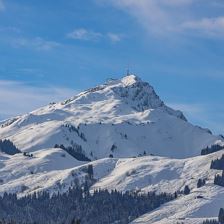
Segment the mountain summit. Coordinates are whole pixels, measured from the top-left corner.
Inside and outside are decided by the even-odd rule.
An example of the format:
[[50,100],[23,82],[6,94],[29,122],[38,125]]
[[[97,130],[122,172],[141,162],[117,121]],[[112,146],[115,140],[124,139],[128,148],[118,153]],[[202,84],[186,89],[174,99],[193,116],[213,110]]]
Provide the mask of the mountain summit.
[[121,79],[122,84],[123,82],[125,86],[132,85],[137,82],[142,82],[140,78],[138,76],[134,75],[128,75],[124,77]]
[[[161,110],[186,121],[187,121],[182,112],[174,110],[166,106],[156,93],[151,85],[146,82],[144,82],[138,77],[134,75],[129,75],[119,79],[109,79],[105,84],[94,87],[89,89],[70,99],[65,101],[63,105],[67,105],[71,106],[74,105],[78,106],[83,105],[88,105],[94,102],[97,106],[99,103],[101,108],[101,102],[104,107],[100,109],[104,109],[103,113],[105,117],[105,109],[108,109],[107,114],[112,112],[117,115],[131,114],[133,115],[139,112],[147,112],[147,110],[152,110],[157,109]],[[104,122],[108,122],[114,115],[106,117],[109,119],[104,119]],[[96,120],[100,117],[94,117]],[[138,121],[138,116],[136,118]]]
[[220,137],[212,135],[208,130],[190,124],[181,112],[166,106],[156,93],[151,85],[134,75],[129,75],[119,79],[109,79],[106,83],[87,90],[67,100],[57,103],[51,103],[44,107],[27,114],[10,119],[2,124],[0,130],[0,135],[2,139],[6,138],[12,140],[17,147],[23,151],[32,152],[46,148],[50,148],[56,145],[62,145],[65,147],[70,147],[74,150],[78,150],[87,158],[91,160],[108,157],[130,157],[142,155],[153,154],[161,156],[170,156],[176,158],[183,158],[200,154],[201,149],[218,141]]

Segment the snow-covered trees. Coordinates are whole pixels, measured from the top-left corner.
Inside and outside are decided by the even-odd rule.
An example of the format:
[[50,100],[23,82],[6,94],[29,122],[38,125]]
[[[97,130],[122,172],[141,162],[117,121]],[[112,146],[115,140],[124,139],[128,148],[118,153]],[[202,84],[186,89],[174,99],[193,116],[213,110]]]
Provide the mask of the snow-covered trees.
[[224,146],[218,145],[219,144],[215,144],[209,147],[205,147],[207,148],[201,150],[201,155],[205,155],[213,153],[221,150],[224,149]]
[[222,175],[219,175],[219,174],[215,176],[214,183],[214,184],[224,187],[224,172],[223,170]]
[[71,223],[72,224],[81,224],[80,220],[78,219],[79,220],[73,219]]
[[205,185],[206,181],[205,179],[199,179],[197,183],[197,188],[199,188]]
[[211,162],[211,166],[210,167],[211,169],[224,170],[224,155],[221,155],[223,156],[219,159],[217,159]]
[[12,221],[6,221],[3,219],[4,220],[0,220],[0,224],[17,224],[16,221],[10,220]]
[[109,224],[113,223],[126,224],[143,214],[157,208],[162,204],[175,198],[173,195],[163,193],[158,195],[154,193],[149,193],[145,195],[139,195],[136,193],[129,193],[131,192],[122,193],[115,190],[111,192],[104,190],[95,191],[91,194],[85,192],[90,189],[85,189],[82,187],[71,189],[70,187],[69,191],[63,194],[55,194],[51,196],[46,192],[27,196],[19,199],[15,194],[4,194],[0,199],[0,219],[11,220],[16,220],[17,223],[32,223],[45,224],[52,223],[57,224],[61,223],[70,224],[87,224],[91,223],[104,224]]
[[85,133],[80,132],[80,126],[77,127],[77,128],[74,126],[70,124],[66,124],[62,126],[68,129],[70,133],[73,132],[74,132],[85,142],[87,142],[87,140],[84,134]]
[[202,223],[204,224],[221,224],[216,220],[207,220]]
[[73,146],[71,146],[65,147],[62,143],[61,145],[55,144],[54,148],[60,148],[64,150],[69,154],[76,159],[80,161],[92,161],[87,157],[86,157],[82,149],[82,146],[75,143],[73,143]]
[[7,140],[0,140],[0,152],[3,152],[7,154],[12,155],[19,153],[20,153],[20,150],[16,148],[16,147],[11,141],[6,139]]
[[211,162],[210,169],[213,169],[222,170],[222,175],[217,174],[214,179],[214,184],[224,187],[224,155],[221,155],[223,156],[219,159],[217,159]]
[[92,165],[88,165],[87,172],[89,176],[90,179],[93,179],[93,166]]
[[220,208],[218,219],[220,224],[224,224],[224,209],[222,208]]
[[218,221],[213,219],[209,219],[203,222],[203,224],[224,224],[224,209],[222,208],[220,208],[218,217]]

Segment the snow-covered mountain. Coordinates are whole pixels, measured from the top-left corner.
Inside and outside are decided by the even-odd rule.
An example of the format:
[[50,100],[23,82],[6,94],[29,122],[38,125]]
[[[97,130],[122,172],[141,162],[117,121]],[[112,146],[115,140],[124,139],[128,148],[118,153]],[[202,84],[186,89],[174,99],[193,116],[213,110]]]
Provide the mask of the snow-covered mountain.
[[[183,190],[187,184],[192,192],[188,195],[183,195],[156,210],[144,215],[132,222],[138,224],[171,224],[183,221],[190,224],[199,223],[207,217],[215,217],[224,200],[224,188],[214,185],[214,178],[220,171],[210,169],[211,161],[221,157],[224,150],[200,157],[201,149],[214,144],[224,145],[222,137],[213,135],[210,131],[190,124],[182,113],[166,106],[155,92],[152,86],[132,74],[119,80],[109,80],[104,84],[85,91],[63,102],[53,103],[27,114],[0,122],[0,139],[10,139],[23,153],[12,155],[0,152],[0,196],[5,192],[16,193],[21,196],[41,191],[47,191],[51,193],[66,192],[69,188],[85,182],[88,175],[87,169],[91,164],[93,168],[93,184],[90,190],[101,189],[124,191],[136,191],[140,193],[145,193],[155,191],[172,193]],[[78,161],[63,149],[59,147],[53,147],[57,144],[76,149],[93,161]],[[197,188],[198,179],[206,179],[206,183],[202,188]]]
[[136,156],[146,154],[152,154],[177,158],[185,158],[190,156],[199,155],[201,150],[207,146],[213,144],[222,137],[212,135],[210,131],[190,124],[184,116],[182,112],[174,110],[165,105],[155,92],[152,86],[133,75],[129,75],[119,80],[108,80],[106,84],[101,85],[83,92],[63,102],[53,103],[27,114],[10,119],[0,123],[0,139],[10,139],[20,150],[31,152],[45,148],[51,148],[58,144],[69,146],[79,147],[82,151],[89,159],[94,160],[111,156],[119,158]]

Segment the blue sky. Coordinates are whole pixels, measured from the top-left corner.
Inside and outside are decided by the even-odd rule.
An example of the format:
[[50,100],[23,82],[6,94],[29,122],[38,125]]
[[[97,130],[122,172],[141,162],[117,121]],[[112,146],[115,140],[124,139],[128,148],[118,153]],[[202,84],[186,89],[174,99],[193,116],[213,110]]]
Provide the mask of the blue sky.
[[132,72],[138,75],[144,80],[149,82],[160,96],[167,104],[183,111],[191,122],[209,128],[216,133],[224,133],[224,106],[223,102],[224,70],[224,0],[84,0],[59,0],[55,1],[47,0],[42,1],[30,0],[0,0],[0,104],[1,102],[0,117],[2,119],[26,112],[52,101],[60,100],[73,95],[79,91],[103,82],[110,77],[119,78],[124,74],[128,65]]

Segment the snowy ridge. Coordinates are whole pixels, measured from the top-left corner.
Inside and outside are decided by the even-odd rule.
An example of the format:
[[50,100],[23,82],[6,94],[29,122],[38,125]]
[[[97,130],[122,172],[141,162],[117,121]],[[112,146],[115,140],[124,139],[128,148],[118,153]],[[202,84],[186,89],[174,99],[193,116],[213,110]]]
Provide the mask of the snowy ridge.
[[[92,160],[108,157],[110,155],[117,157],[130,157],[145,154],[152,154],[177,158],[184,158],[192,156],[199,155],[201,150],[207,146],[213,144],[218,140],[222,140],[221,137],[212,135],[209,130],[194,126],[187,121],[182,112],[174,110],[166,106],[155,92],[152,86],[132,74],[119,80],[110,80],[105,84],[96,87],[83,92],[72,98],[62,102],[56,103],[52,103],[44,107],[27,114],[14,118],[2,123],[0,130],[0,135],[2,139],[8,138],[12,140],[17,147],[23,151],[27,151],[31,152],[45,148],[52,148],[56,144],[62,144],[66,146],[70,146],[75,143],[81,146],[84,154]],[[70,131],[66,126],[71,126],[78,131]],[[80,137],[85,135],[85,140]]]
[[[142,112],[148,109],[155,109],[159,108],[167,112],[184,120],[186,120],[182,112],[173,110],[165,105],[163,101],[161,101],[159,97],[155,92],[152,86],[150,86],[147,82],[143,82],[140,78],[134,75],[130,75],[125,77],[120,80],[108,80],[106,84],[95,87],[81,93],[77,96],[68,100],[64,101],[63,104],[71,104],[69,103],[78,104],[87,104],[91,102],[102,100],[110,100],[116,99],[120,101],[120,103],[126,104],[136,111],[140,111]],[[119,112],[122,112],[122,107]],[[127,113],[130,111],[123,111]]]

